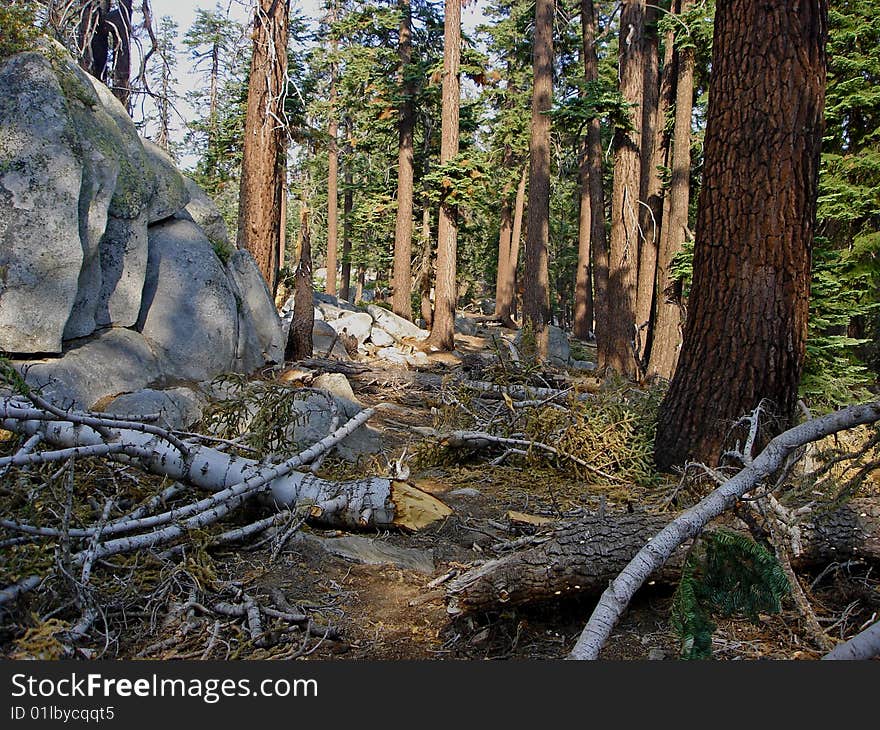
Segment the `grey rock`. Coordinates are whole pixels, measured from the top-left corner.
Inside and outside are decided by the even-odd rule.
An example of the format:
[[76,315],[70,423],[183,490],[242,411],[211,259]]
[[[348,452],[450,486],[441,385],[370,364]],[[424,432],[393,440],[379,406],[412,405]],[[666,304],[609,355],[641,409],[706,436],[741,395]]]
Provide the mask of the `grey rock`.
[[160,418],[155,424],[166,428],[177,429],[186,429],[200,420],[206,403],[205,399],[197,392],[185,387],[179,387],[165,390],[144,389],[116,397],[103,411],[108,414],[119,415],[144,416],[150,414],[159,414]]
[[456,314],[454,322],[455,331],[465,335],[472,336],[477,334],[477,327],[473,320],[467,317]]
[[570,358],[570,348],[567,336],[560,328],[551,325],[548,328],[548,358],[551,364],[563,366],[567,364]]
[[26,380],[31,386],[40,388],[45,396],[64,407],[91,408],[99,401],[109,396],[140,390],[160,380],[162,374],[157,359],[145,340],[139,333],[127,329],[113,328],[101,332],[86,341],[78,343],[59,358],[16,364],[26,369]]
[[[311,393],[306,397],[295,402],[294,407],[299,415],[288,429],[289,438],[301,448],[306,448],[326,437],[332,430],[332,410],[329,399],[334,403],[338,416],[339,426],[362,410],[362,406],[351,400],[328,394]],[[336,446],[335,451],[341,458],[353,461],[363,454],[381,452],[381,441],[379,432],[363,424]]]
[[284,345],[281,322],[264,279],[252,255],[248,251],[238,250],[233,253],[226,267],[227,272],[234,288],[239,309],[238,336],[235,369],[249,373],[270,363],[283,363]]
[[313,379],[312,386],[329,392],[333,395],[351,402],[357,406],[362,407],[355,394],[347,378],[342,373],[324,373]]
[[408,365],[407,356],[395,347],[386,347],[378,349],[375,353],[376,356],[393,364],[404,366]]
[[308,544],[317,546],[331,554],[356,563],[371,565],[392,565],[398,568],[429,575],[435,571],[434,560],[430,551],[399,547],[384,541],[353,535],[334,538],[327,538],[309,534],[303,534],[301,539]]
[[647,657],[649,661],[658,661],[666,659],[666,652],[659,648],[650,649]]
[[393,337],[380,327],[378,325],[374,325],[371,330],[370,339],[371,342],[378,347],[386,347],[394,345],[396,341]]
[[203,231],[212,243],[231,248],[229,233],[224,219],[218,207],[214,202],[196,182],[184,176],[184,184],[189,195],[189,200],[182,212],[178,210],[177,216],[188,215]]
[[49,62],[37,53],[23,53],[12,57],[0,65],[0,273],[0,349],[13,353],[62,352],[62,335],[77,294],[78,277],[83,258],[78,221],[83,165],[76,153],[76,133],[61,86]]
[[137,322],[145,280],[148,255],[148,245],[146,213],[142,212],[139,217],[133,220],[122,219],[110,216],[100,246],[101,285],[94,319],[98,326],[114,325],[124,327],[132,326]]
[[358,343],[363,343],[369,339],[373,323],[372,317],[366,313],[347,313],[342,316],[329,322],[335,331],[340,333],[344,331],[358,339]]
[[448,496],[453,497],[464,497],[468,498],[481,497],[482,493],[477,489],[465,487],[453,490],[448,493]]
[[190,200],[190,196],[184,178],[167,152],[150,141],[144,139],[143,144],[150,166],[156,176],[157,182],[157,188],[148,208],[148,223],[152,224],[170,217],[186,207]]
[[397,315],[390,311],[376,305],[368,305],[367,310],[379,326],[389,334],[398,339],[406,337],[417,339],[425,339],[430,333],[426,330],[421,329],[411,322]]
[[238,337],[238,309],[234,291],[223,267],[207,238],[196,225],[188,221],[172,219],[149,228],[149,256],[138,327],[158,356],[163,370],[170,380],[204,381],[230,369],[233,365]]
[[579,360],[572,360],[568,363],[568,367],[569,367],[575,370],[584,371],[594,371],[597,367],[597,363],[589,361]]
[[321,320],[315,320],[313,327],[313,353],[315,357],[323,357],[345,361],[350,361],[351,359],[347,352],[336,331],[329,323]]
[[[548,325],[548,360],[551,364],[559,366],[565,366],[569,363],[570,357],[570,347],[567,336],[561,329],[552,325]],[[522,341],[522,331],[519,331],[513,341],[514,345],[519,349]]]

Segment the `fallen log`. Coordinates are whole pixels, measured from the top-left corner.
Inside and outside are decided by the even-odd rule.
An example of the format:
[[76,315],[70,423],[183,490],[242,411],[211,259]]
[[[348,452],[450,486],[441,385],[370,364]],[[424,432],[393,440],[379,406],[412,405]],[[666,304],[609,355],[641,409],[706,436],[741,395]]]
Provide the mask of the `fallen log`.
[[[534,546],[479,565],[449,582],[446,593],[447,611],[451,615],[551,600],[570,594],[600,594],[640,550],[670,522],[669,515],[636,512],[629,514],[591,516],[574,523],[561,524],[551,533],[533,538]],[[872,562],[880,562],[880,501],[865,498],[852,500],[841,508],[800,524],[804,552],[793,561],[799,567],[839,560],[859,558]],[[676,581],[690,543],[680,545],[660,571],[651,575],[657,581]]]

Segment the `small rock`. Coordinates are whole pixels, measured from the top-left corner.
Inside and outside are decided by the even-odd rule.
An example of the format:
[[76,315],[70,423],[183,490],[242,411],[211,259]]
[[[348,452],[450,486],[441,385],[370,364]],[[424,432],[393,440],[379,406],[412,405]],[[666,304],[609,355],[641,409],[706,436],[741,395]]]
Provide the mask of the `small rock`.
[[666,652],[659,648],[651,648],[648,654],[648,660],[653,661],[660,661],[666,659]]
[[377,347],[387,347],[395,344],[395,339],[383,329],[377,325],[374,325],[371,330],[370,341]]
[[312,386],[318,388],[329,391],[332,394],[361,406],[361,405],[353,391],[347,378],[342,373],[325,373],[313,379]]

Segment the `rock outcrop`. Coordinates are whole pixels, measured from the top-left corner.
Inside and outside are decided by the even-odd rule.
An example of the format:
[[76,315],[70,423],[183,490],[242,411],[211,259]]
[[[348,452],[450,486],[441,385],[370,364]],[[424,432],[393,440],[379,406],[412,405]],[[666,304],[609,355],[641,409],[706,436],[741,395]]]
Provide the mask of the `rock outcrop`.
[[44,39],[35,49],[0,61],[0,349],[11,356],[29,381],[59,403],[88,408],[128,393],[115,408],[164,406],[174,424],[183,424],[196,410],[180,393],[159,396],[151,388],[199,383],[229,371],[251,372],[283,358],[283,334],[270,294],[249,252],[233,250],[220,211],[194,182],[183,177],[166,151],[139,137],[131,118],[107,88],[82,71],[61,45]]

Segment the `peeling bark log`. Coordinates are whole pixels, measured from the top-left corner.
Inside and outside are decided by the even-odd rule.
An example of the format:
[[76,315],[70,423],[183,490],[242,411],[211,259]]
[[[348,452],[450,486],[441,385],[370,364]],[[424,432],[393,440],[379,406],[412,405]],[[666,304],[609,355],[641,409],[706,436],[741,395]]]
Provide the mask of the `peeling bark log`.
[[[560,525],[549,535],[535,538],[535,546],[477,566],[449,583],[446,594],[448,612],[453,615],[508,606],[540,602],[578,593],[595,594],[601,593],[629,562],[670,520],[668,515],[635,512],[631,514],[592,516],[578,522]],[[880,563],[880,502],[868,499],[855,499],[834,512],[816,517],[812,522],[801,524],[804,552],[793,562],[800,567],[841,559],[858,558]],[[652,578],[661,581],[676,581],[689,544],[685,543],[676,550],[659,573],[652,574]]]

